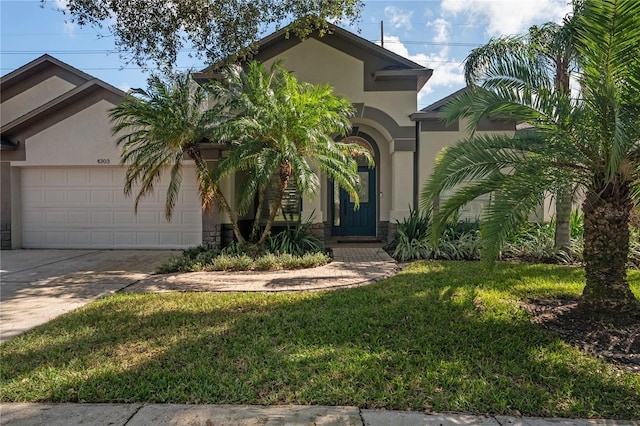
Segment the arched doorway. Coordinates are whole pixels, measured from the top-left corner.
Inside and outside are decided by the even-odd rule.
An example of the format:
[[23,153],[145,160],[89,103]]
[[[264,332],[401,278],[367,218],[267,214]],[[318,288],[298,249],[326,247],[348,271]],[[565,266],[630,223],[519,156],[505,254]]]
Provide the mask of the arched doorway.
[[[334,181],[331,186],[331,192],[332,236],[376,236],[377,228],[377,178],[375,166],[370,168],[364,159],[358,159],[358,174],[360,182],[359,197],[359,208],[356,209],[355,200]],[[378,158],[373,139],[367,135],[361,133],[347,137],[344,141],[348,143],[356,143],[369,150],[374,158]]]

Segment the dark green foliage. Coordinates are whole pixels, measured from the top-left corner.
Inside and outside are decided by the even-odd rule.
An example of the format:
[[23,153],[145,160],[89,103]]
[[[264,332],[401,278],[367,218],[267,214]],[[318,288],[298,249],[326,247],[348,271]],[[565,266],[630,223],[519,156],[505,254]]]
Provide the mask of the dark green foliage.
[[410,215],[401,222],[397,222],[397,230],[393,240],[386,248],[396,260],[403,262],[421,259],[470,260],[479,260],[480,237],[478,224],[470,221],[449,224],[440,237],[436,245],[431,239],[431,215],[423,214],[416,209],[410,209]]
[[[293,36],[306,37],[316,28],[323,34],[329,29],[327,21],[339,21],[345,19],[352,23],[359,17],[362,4],[361,0],[328,0],[322,1],[290,0],[286,1],[268,0],[251,1],[245,0],[183,0],[171,2],[163,0],[68,0],[64,12],[68,19],[80,25],[89,25],[100,28],[106,27],[108,33],[115,37],[115,43],[120,52],[141,66],[145,66],[149,60],[159,68],[171,68],[175,63],[178,53],[185,47],[197,57],[204,57],[212,64],[233,55],[251,54],[251,44],[256,42],[265,29],[274,27],[279,28],[292,21],[289,31]],[[49,0],[40,0],[43,5]]]
[[194,272],[202,269],[206,265],[212,263],[213,259],[219,255],[220,255],[220,250],[208,247],[204,244],[199,246],[183,250],[181,256],[177,256],[172,258],[168,261],[157,268],[155,273],[163,274],[177,272]]
[[312,222],[310,218],[307,222],[297,222],[293,225],[287,223],[286,228],[276,234],[269,237],[266,244],[266,250],[271,253],[278,254],[288,254],[301,256],[307,253],[313,253],[323,251],[323,243],[311,231]]

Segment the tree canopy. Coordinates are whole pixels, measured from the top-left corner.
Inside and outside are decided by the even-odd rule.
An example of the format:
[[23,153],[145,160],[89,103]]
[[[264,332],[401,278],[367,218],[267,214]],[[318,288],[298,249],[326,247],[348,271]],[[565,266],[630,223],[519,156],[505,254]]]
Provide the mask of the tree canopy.
[[[150,61],[162,68],[171,68],[181,50],[189,48],[196,57],[204,57],[212,63],[231,55],[250,52],[251,44],[257,41],[262,33],[273,28],[277,29],[291,23],[290,31],[294,36],[305,37],[315,29],[322,32],[327,30],[327,20],[347,20],[352,22],[359,17],[362,0],[291,0],[287,1],[271,0],[181,0],[174,1],[158,0],[67,0],[67,8],[61,11],[70,16],[70,20],[81,26],[90,25],[107,29],[114,35],[117,48],[141,66]],[[43,5],[48,0],[40,0]]]

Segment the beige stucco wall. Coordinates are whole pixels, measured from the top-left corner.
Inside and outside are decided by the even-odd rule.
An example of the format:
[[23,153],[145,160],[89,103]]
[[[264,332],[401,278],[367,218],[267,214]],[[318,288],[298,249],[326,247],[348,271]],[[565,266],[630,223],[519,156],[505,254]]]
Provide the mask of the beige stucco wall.
[[20,93],[8,99],[2,101],[0,108],[0,115],[2,125],[6,124],[28,112],[33,110],[58,97],[75,87],[73,84],[57,76],[54,75],[49,78],[34,86],[26,89]]
[[[419,171],[418,175],[419,191],[420,191],[431,174],[435,165],[437,156],[441,153],[443,149],[452,145],[468,136],[466,129],[467,122],[463,120],[460,124],[458,131],[426,131],[422,130],[420,134],[419,161]],[[461,219],[467,219],[474,220],[480,216],[483,208],[489,201],[489,195],[480,197],[467,205],[461,213]],[[477,134],[485,134],[489,133],[500,134],[513,134],[513,131],[501,131],[491,132],[481,131]],[[447,194],[444,194],[442,198],[447,198]]]
[[408,115],[416,111],[417,103],[416,91],[406,91],[364,92],[364,65],[362,61],[315,39],[309,38],[287,50],[275,58],[265,62],[266,67],[270,66],[277,59],[283,58],[285,68],[295,73],[298,80],[318,84],[323,84],[327,83],[334,87],[335,93],[348,99],[354,103],[364,103],[368,106],[374,107],[386,112],[401,126],[408,126],[413,125]]
[[120,161],[120,153],[111,134],[111,125],[108,115],[108,110],[116,106],[105,100],[101,100],[84,109],[27,138],[24,142],[26,151],[26,160],[11,163],[16,166],[79,165],[99,166],[104,165],[117,165]]

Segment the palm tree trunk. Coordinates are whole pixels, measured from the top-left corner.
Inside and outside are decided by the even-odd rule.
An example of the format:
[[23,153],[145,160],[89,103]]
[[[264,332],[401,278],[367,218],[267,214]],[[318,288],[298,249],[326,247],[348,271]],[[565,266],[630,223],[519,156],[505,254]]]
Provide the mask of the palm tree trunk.
[[[562,251],[570,255],[571,237],[571,231],[570,224],[573,196],[573,192],[571,186],[563,186],[558,191],[556,195],[556,222],[554,247],[556,251]],[[563,50],[556,59],[556,68],[555,83],[556,89],[568,99],[570,98],[569,57],[569,52]],[[560,130],[563,130],[564,125],[560,125]]]
[[262,210],[264,202],[264,196],[265,188],[260,188],[258,196],[258,203],[256,211],[256,215],[252,226],[252,230],[250,236],[249,241],[255,241],[257,238],[259,232],[261,217]]
[[626,267],[629,245],[629,219],[633,204],[630,195],[630,184],[618,182],[606,183],[602,181],[596,183],[588,193],[583,205],[584,217],[584,254],[586,277],[586,285],[579,303],[581,309],[594,314],[618,314],[622,312],[640,312],[640,301],[634,296],[626,279]]
[[240,245],[246,245],[246,241],[241,232],[238,225],[237,219],[228,204],[225,198],[218,189],[218,194],[216,198],[220,209],[226,213],[230,220],[231,224],[234,234]]
[[279,175],[280,183],[276,192],[274,203],[271,209],[270,214],[258,244],[261,247],[265,242],[269,235],[278,210],[281,208],[282,199],[286,188],[287,188],[289,179],[292,173],[292,166],[288,163],[284,163],[280,165],[280,171]]
[[204,159],[198,146],[196,145],[185,150],[189,156],[196,164],[196,168],[200,175],[200,185],[204,187],[201,190],[201,194],[203,207],[208,208],[209,204],[215,200],[218,204],[220,210],[227,214],[230,220],[233,231],[236,238],[241,245],[245,245],[246,241],[240,231],[237,220],[226,199],[220,190],[216,182],[213,181],[209,167]]
[[554,248],[558,251],[562,251],[570,255],[571,237],[571,228],[570,224],[573,198],[571,188],[561,188],[556,195],[556,208],[555,221],[556,219]]

